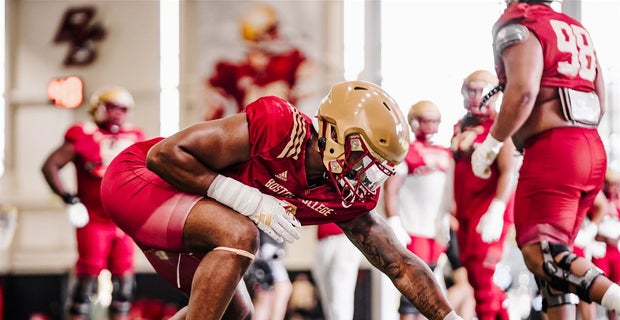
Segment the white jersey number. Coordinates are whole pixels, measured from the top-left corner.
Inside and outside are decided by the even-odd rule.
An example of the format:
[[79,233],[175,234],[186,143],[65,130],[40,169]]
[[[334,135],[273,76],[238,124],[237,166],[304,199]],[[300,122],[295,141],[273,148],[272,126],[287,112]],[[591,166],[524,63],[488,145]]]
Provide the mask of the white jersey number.
[[583,27],[575,25],[570,25],[564,21],[554,20],[549,21],[556,35],[558,51],[570,53],[571,57],[570,61],[558,62],[558,72],[573,77],[577,75],[586,80],[594,81],[596,73],[596,61],[595,53],[589,33]]

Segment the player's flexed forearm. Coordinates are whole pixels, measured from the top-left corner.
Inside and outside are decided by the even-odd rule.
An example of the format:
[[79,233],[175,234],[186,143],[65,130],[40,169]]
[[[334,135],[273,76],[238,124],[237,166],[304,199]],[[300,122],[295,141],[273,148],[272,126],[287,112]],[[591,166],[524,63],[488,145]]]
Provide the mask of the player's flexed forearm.
[[420,259],[404,247],[384,221],[374,210],[367,214],[353,220],[339,223],[338,224],[349,238],[362,252],[371,263],[390,278],[401,293],[408,298],[423,315],[432,320],[442,320],[461,319],[453,311],[437,283],[429,267]]

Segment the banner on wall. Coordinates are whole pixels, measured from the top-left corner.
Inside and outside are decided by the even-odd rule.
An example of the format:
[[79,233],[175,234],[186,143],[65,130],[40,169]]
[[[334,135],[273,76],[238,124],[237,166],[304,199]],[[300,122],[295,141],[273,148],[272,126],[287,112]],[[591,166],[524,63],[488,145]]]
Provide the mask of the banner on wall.
[[197,13],[199,22],[198,43],[200,71],[202,76],[204,99],[199,121],[215,119],[243,111],[246,105],[262,96],[271,95],[279,96],[306,112],[312,113],[318,104],[321,93],[315,91],[319,84],[319,65],[316,53],[320,51],[321,31],[320,2],[273,1],[269,2],[243,1],[226,2],[222,1],[199,2]]

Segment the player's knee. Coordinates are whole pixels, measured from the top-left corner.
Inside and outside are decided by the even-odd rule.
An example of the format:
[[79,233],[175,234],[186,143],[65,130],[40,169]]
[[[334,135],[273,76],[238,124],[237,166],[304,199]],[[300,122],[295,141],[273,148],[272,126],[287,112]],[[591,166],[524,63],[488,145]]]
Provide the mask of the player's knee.
[[226,246],[244,250],[255,255],[258,250],[260,244],[258,228],[253,224],[243,224],[241,225],[236,225],[230,234],[229,238],[224,241],[224,245]]
[[133,275],[126,275],[124,276],[113,276],[112,279],[113,288],[112,297],[112,302],[110,306],[110,311],[114,314],[118,314],[125,315],[129,313],[133,299],[133,295],[135,290],[135,279]]
[[541,244],[544,262],[542,267],[545,274],[550,278],[549,285],[555,289],[566,293],[573,292],[582,300],[586,302],[591,302],[589,295],[589,290],[593,283],[595,278],[603,274],[598,268],[594,267],[589,268],[584,274],[577,274],[573,271],[571,266],[578,258],[575,254],[571,252],[567,246],[562,244],[555,244],[544,241]]
[[87,316],[90,314],[93,297],[97,289],[97,278],[93,276],[82,276],[78,278],[73,291],[71,298],[71,303],[69,309],[69,314],[76,316]]
[[542,311],[547,312],[548,308],[559,307],[565,305],[577,305],[579,302],[579,298],[576,294],[561,292],[555,292],[551,289],[550,284],[546,281],[538,277],[534,277],[541,293],[542,301]]
[[542,269],[543,261],[541,254],[541,248],[537,245],[530,245],[524,246],[521,250],[522,256],[526,267],[529,271],[535,275],[539,276],[543,276],[544,274]]

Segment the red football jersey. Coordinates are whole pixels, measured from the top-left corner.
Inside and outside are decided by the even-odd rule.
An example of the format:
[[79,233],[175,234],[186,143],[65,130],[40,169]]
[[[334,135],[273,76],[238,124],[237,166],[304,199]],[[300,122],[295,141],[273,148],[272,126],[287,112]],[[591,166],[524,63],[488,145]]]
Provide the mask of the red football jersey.
[[449,148],[437,145],[428,145],[422,142],[416,141],[410,144],[408,153],[404,161],[406,162],[408,169],[408,174],[413,175],[425,175],[435,171],[448,172],[452,159],[452,154]]
[[294,95],[288,94],[285,96],[280,96],[280,90],[272,90],[268,85],[278,82],[284,82],[288,88],[284,91],[289,91],[296,85],[297,77],[297,72],[302,63],[306,61],[306,58],[301,51],[295,49],[284,53],[270,56],[267,64],[263,70],[258,70],[248,63],[237,64],[225,61],[216,63],[214,74],[207,80],[211,86],[222,89],[227,94],[234,98],[237,104],[239,112],[244,110],[249,95],[255,96],[257,94],[248,92],[248,83],[254,86],[264,89],[261,95],[277,95],[293,104],[296,103]]
[[249,137],[251,146],[251,153],[249,161],[225,170],[221,173],[243,183],[257,188],[262,192],[293,204],[297,208],[296,217],[304,225],[334,222],[352,219],[374,208],[377,204],[379,192],[369,197],[363,202],[357,202],[348,207],[343,206],[341,197],[330,182],[314,187],[310,187],[306,178],[306,172],[305,165],[308,143],[311,137],[311,120],[297,109],[286,101],[277,97],[271,96],[261,98],[247,106],[246,110],[249,128]]
[[[541,86],[554,87],[564,87],[586,92],[594,91],[594,80],[596,76],[597,56],[589,33],[578,21],[564,14],[555,11],[548,5],[519,3],[509,6],[493,27],[493,37],[495,42],[499,30],[504,26],[511,23],[517,23],[523,25],[538,38],[542,47],[544,59],[544,68],[541,81]],[[505,70],[499,52],[495,52],[496,70],[501,84],[506,82]]]
[[134,128],[126,129],[122,129],[118,132],[114,133],[101,129],[93,122],[77,123],[70,127],[66,132],[64,137],[65,141],[72,144],[74,149],[75,155],[73,162],[75,164],[77,181],[77,195],[83,203],[88,209],[91,219],[110,220],[104,212],[101,204],[100,191],[101,180],[106,168],[115,156],[119,154],[122,150],[136,142],[144,140],[145,136],[141,130]]
[[[455,159],[454,192],[454,196],[457,208],[456,213],[456,218],[470,218],[474,219],[483,215],[486,211],[495,195],[498,181],[499,171],[495,161],[490,167],[493,175],[488,179],[483,179],[474,175],[471,164],[471,155],[476,146],[482,143],[489,133],[494,120],[489,118],[485,121],[471,126],[465,126],[461,131],[458,125],[453,139],[470,142],[467,144],[460,143],[458,150],[453,150]],[[462,136],[473,135],[475,139],[468,138],[463,140]]]

